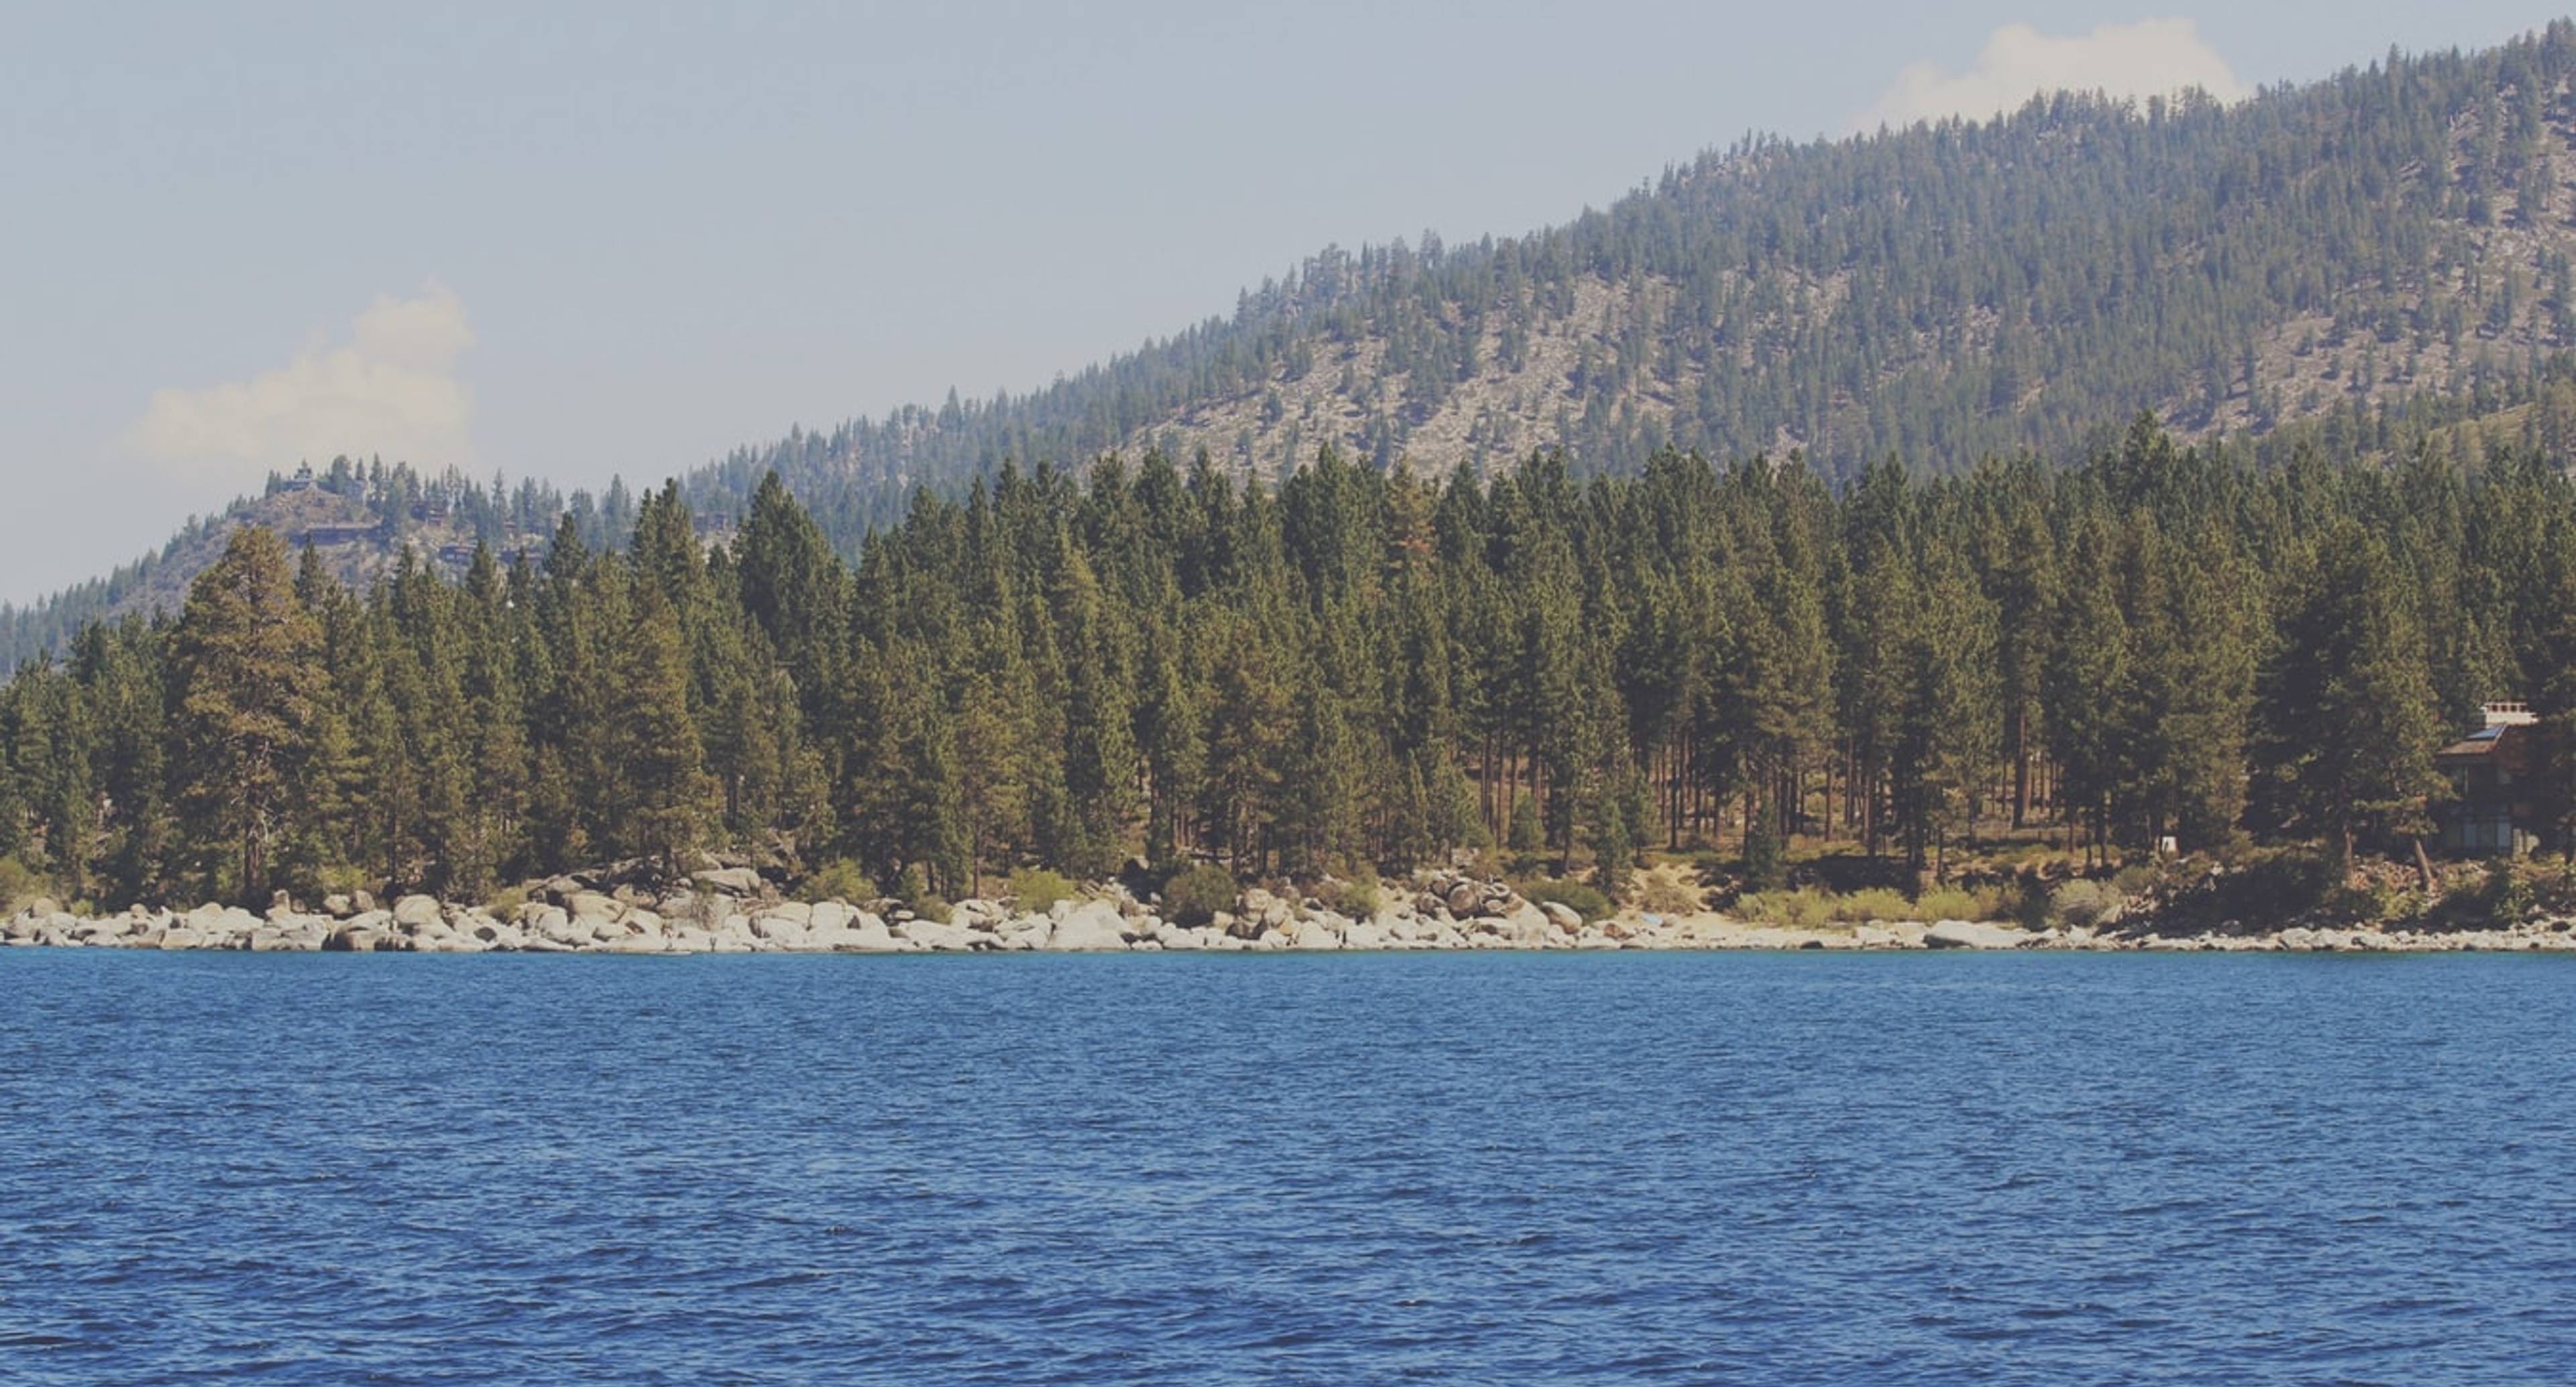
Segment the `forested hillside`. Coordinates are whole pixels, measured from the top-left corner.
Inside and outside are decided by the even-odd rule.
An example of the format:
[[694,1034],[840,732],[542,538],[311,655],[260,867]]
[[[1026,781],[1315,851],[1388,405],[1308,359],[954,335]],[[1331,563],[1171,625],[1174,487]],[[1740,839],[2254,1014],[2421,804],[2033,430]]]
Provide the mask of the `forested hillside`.
[[[1890,456],[1931,475],[2026,450],[2058,462],[2104,441],[2088,432],[2150,408],[2185,437],[2260,434],[2286,422],[2434,395],[2493,410],[2529,400],[2551,357],[2576,345],[2576,27],[2561,21],[2537,36],[2477,55],[2402,57],[2232,106],[2191,99],[2139,107],[2061,95],[2004,118],[1799,145],[1765,138],[1701,156],[1597,213],[1524,237],[1328,251],[1242,297],[1235,311],[1030,394],[907,409],[738,451],[687,476],[683,495],[703,522],[738,521],[761,477],[776,470],[846,557],[925,487],[952,497],[1006,460],[1079,469],[1103,454],[1209,456],[1229,473],[1277,479],[1327,444],[1366,467],[1491,474],[1538,450],[1562,449],[1575,475],[1631,475],[1667,445],[1723,461],[1798,450],[1831,486]],[[0,667],[62,644],[86,619],[168,606],[232,524],[265,503],[246,503],[138,564],[23,611],[0,607]],[[548,528],[519,502],[450,477],[341,524],[388,521],[385,539],[334,564],[353,578],[393,563],[392,533],[434,494],[514,522],[451,527],[421,542],[515,544]],[[622,533],[626,516],[603,502],[587,534]],[[258,515],[294,536],[296,518]]]
[[563,516],[594,547],[621,542],[634,520],[635,504],[625,485],[614,481],[599,498],[578,490],[569,497],[538,481],[476,483],[452,470],[430,477],[404,464],[358,463],[342,456],[317,473],[271,474],[261,496],[240,498],[219,514],[192,518],[158,551],[27,607],[0,606],[0,678],[23,663],[65,652],[84,626],[126,617],[176,614],[191,581],[221,554],[234,531],[247,525],[267,528],[298,549],[310,542],[329,574],[359,588],[390,572],[406,548],[423,564],[456,577],[478,543],[504,555],[544,545]]
[[1222,466],[1275,479],[1326,444],[1380,469],[1404,457],[1426,474],[1505,468],[1535,449],[1562,447],[1578,472],[1632,474],[1663,445],[1733,459],[1800,448],[1830,483],[1892,453],[1924,472],[1958,471],[1991,454],[2072,455],[2102,423],[2151,407],[2186,434],[2258,431],[2348,402],[2430,390],[2494,389],[2576,342],[2576,151],[2576,27],[2566,24],[2485,54],[2402,57],[2229,107],[2195,99],[2136,107],[2062,95],[2005,118],[1801,145],[1762,139],[1692,160],[1603,211],[1528,237],[1327,252],[1241,298],[1236,311],[1030,395],[912,409],[743,451],[688,479],[688,499],[704,513],[739,511],[762,474],[777,469],[841,542],[897,515],[916,484],[949,491],[1006,458],[1080,466],[1102,452],[1210,453]]
[[[1634,477],[1579,480],[1552,454],[1485,484],[1320,459],[1272,489],[1206,465],[1004,470],[957,501],[927,493],[852,566],[774,479],[730,542],[703,546],[676,485],[644,499],[623,552],[596,553],[573,526],[506,569],[482,550],[455,583],[407,560],[360,593],[256,526],[237,530],[174,624],[92,627],[67,663],[26,670],[0,691],[0,856],[73,896],[116,902],[395,883],[471,898],[512,880],[617,858],[688,867],[710,846],[954,896],[1024,863],[1097,876],[1130,859],[1215,862],[1242,878],[1410,866],[1488,844],[1553,859],[1617,892],[1643,847],[1696,842],[1737,854],[1760,882],[1791,834],[1828,835],[1937,873],[1951,844],[2009,825],[2048,825],[2075,843],[2229,850],[2248,838],[2396,848],[2423,829],[2444,790],[2430,756],[2481,699],[2521,694],[2558,722],[2576,709],[2576,487],[2560,469],[2505,448],[2462,459],[2427,447],[2390,466],[2302,446],[2270,466],[2176,443],[2147,417],[2078,468],[1992,463],[1934,480],[1882,463],[1838,493],[1803,464],[1714,464],[1660,452]],[[2572,814],[2562,765],[2542,793],[2562,836]]]

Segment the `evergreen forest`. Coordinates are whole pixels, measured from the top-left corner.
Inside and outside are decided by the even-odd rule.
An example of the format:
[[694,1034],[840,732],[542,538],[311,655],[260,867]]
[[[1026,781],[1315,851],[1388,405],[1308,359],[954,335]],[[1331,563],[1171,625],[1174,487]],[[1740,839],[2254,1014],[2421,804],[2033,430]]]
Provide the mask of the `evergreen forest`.
[[[1885,460],[1838,489],[1798,455],[1723,466],[1667,449],[1630,476],[1577,477],[1560,454],[1538,454],[1493,480],[1375,469],[1326,450],[1274,487],[1201,459],[1002,470],[953,499],[926,489],[850,563],[775,475],[727,539],[706,543],[676,482],[640,497],[623,543],[602,548],[568,515],[543,553],[477,553],[454,581],[410,557],[361,592],[260,526],[238,528],[174,617],[98,623],[0,688],[0,856],[70,898],[110,905],[392,886],[470,898],[560,870],[636,858],[685,872],[707,848],[742,852],[796,874],[841,868],[954,898],[1029,864],[1087,877],[1210,861],[1245,881],[1405,868],[1488,845],[1593,878],[1614,896],[1647,851],[1699,848],[1775,874],[1785,844],[1832,839],[1931,879],[1966,845],[2017,830],[2092,855],[2156,842],[2224,855],[2258,842],[2318,842],[2339,853],[2406,850],[2441,805],[2431,755],[2488,698],[2524,696],[2553,724],[2576,717],[2576,482],[2528,450],[2419,447],[2392,461],[2335,453],[2312,437],[2270,461],[2177,440],[2148,415],[2073,468],[2005,460],[1934,478]],[[2547,802],[2565,842],[2571,768],[2551,767]]]

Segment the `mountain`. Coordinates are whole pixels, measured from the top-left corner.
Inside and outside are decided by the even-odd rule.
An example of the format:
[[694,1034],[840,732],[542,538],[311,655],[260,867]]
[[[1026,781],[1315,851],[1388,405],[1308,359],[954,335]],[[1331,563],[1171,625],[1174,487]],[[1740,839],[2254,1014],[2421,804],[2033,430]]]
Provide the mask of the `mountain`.
[[[683,494],[710,525],[738,520],[761,476],[778,470],[842,549],[901,514],[916,487],[953,492],[1007,460],[1079,466],[1102,454],[1160,450],[1275,479],[1326,445],[1375,465],[1489,471],[1561,447],[1577,472],[1631,472],[1666,445],[1723,458],[1799,450],[1836,482],[1891,454],[1920,472],[1954,472],[1991,453],[2069,456],[2145,407],[2186,436],[2245,435],[2440,395],[2488,411],[2532,399],[2550,361],[2576,344],[2576,25],[2563,21],[2493,51],[2402,56],[2227,106],[2196,95],[2141,105],[2061,93],[2002,118],[1803,143],[1758,138],[1690,161],[1601,211],[1519,238],[1326,251],[1240,297],[1234,311],[1028,394],[909,408],[740,450],[687,475]],[[210,547],[175,543],[157,562],[0,618],[0,661],[56,645],[83,618],[161,603]]]
[[730,512],[773,467],[845,538],[897,513],[912,487],[952,488],[1006,458],[1067,463],[1154,447],[1276,477],[1327,444],[1378,465],[1491,469],[1560,445],[1580,470],[1627,472],[1668,443],[1723,458],[1800,448],[1835,480],[1891,452],[1919,470],[1953,471],[1993,452],[2064,453],[2145,406],[2188,435],[2258,432],[2359,399],[2500,388],[2576,342],[2576,105],[2576,25],[2565,23],[2479,55],[2402,56],[2229,106],[2199,97],[2138,105],[2060,94],[1988,123],[1957,121],[1832,142],[1751,141],[1676,168],[1607,209],[1521,238],[1327,252],[1241,298],[1234,312],[1028,395],[907,409],[739,452],[691,475],[687,491],[701,511]]

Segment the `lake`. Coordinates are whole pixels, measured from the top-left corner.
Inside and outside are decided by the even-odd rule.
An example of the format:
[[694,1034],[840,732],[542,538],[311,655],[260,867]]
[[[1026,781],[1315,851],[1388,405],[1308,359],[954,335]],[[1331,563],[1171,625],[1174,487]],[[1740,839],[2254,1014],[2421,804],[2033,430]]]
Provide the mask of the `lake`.
[[2576,959],[2493,956],[1496,954],[613,958],[0,951],[0,1382],[448,1383],[2538,1383],[2576,1375]]

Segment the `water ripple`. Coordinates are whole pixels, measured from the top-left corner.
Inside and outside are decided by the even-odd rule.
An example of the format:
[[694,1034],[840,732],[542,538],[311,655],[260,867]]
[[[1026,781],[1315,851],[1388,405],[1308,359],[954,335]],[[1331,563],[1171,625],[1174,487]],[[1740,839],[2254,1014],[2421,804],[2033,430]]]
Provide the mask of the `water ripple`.
[[0,963],[0,1381],[352,1383],[1999,1383],[2552,1383],[2576,1378],[2576,1185],[2561,1169],[2576,1132],[2576,974],[2559,958],[2443,957],[2352,968],[2306,958],[1699,956],[1142,957],[561,959],[25,952]]

